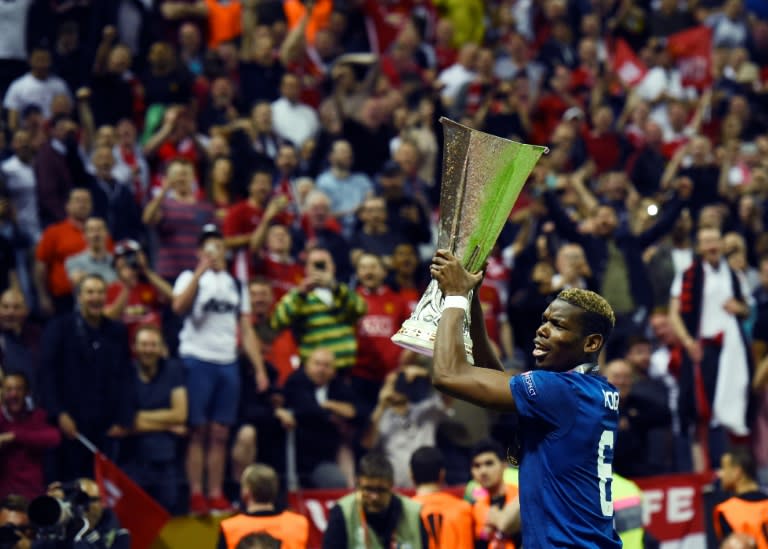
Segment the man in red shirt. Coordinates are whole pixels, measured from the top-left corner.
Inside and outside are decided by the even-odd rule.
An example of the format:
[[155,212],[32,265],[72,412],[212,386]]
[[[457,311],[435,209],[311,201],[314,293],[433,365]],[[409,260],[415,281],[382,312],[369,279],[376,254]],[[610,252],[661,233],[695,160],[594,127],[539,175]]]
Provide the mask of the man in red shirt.
[[275,298],[275,302],[279,301],[284,295],[301,283],[304,277],[304,267],[291,255],[292,241],[291,233],[285,225],[275,224],[267,228],[266,239],[266,246],[255,259],[255,269],[256,273],[263,276],[270,281]]
[[74,303],[71,284],[64,265],[67,258],[83,251],[86,247],[84,232],[84,223],[91,213],[92,207],[91,193],[86,189],[76,188],[70,191],[65,208],[68,218],[50,226],[44,231],[36,249],[34,279],[38,295],[40,312],[47,316],[64,313],[72,310]]
[[354,386],[362,402],[376,403],[378,397],[378,392],[387,374],[397,369],[400,363],[402,349],[393,343],[390,338],[410,315],[410,311],[405,301],[396,293],[383,283],[386,273],[381,257],[370,253],[364,253],[357,259],[356,270],[359,285],[357,291],[367,303],[367,313],[358,321],[357,334],[358,348],[356,362],[350,373],[354,381]]
[[[167,172],[175,159],[185,158],[194,169],[194,177],[196,181],[200,179],[200,166],[201,160],[204,155],[203,149],[196,136],[196,122],[189,112],[183,107],[170,107],[165,111],[162,124],[158,129],[147,141],[144,146],[144,152],[147,157],[155,160],[159,169],[153,172],[151,186],[155,192],[163,188],[163,171]],[[200,189],[195,184],[194,193],[199,194]]]
[[592,128],[584,132],[583,137],[589,157],[594,161],[597,175],[613,170],[619,169],[623,165],[626,155],[627,145],[624,141],[622,136],[612,128],[614,121],[613,113],[610,106],[602,105],[596,109],[592,117]]
[[549,90],[542,94],[534,110],[533,117],[533,128],[531,134],[531,142],[540,143],[550,143],[550,138],[556,127],[561,121],[564,114],[569,108],[575,107],[584,108],[579,99],[571,91],[571,72],[565,65],[559,65],[554,68],[549,81]]
[[230,206],[224,220],[222,230],[226,247],[235,252],[233,267],[233,275],[240,280],[247,281],[253,273],[251,267],[251,254],[258,252],[261,248],[270,224],[279,220],[279,216],[288,205],[288,200],[280,194],[268,203],[269,198],[272,193],[272,176],[268,171],[258,170],[253,174],[248,189],[248,197]]
[[109,285],[107,292],[107,304],[105,308],[105,316],[114,320],[121,320],[127,327],[129,334],[129,341],[134,341],[134,336],[139,326],[149,324],[162,327],[162,305],[172,300],[172,286],[164,279],[152,270],[139,244],[131,239],[117,244],[115,250],[115,269],[119,279]]

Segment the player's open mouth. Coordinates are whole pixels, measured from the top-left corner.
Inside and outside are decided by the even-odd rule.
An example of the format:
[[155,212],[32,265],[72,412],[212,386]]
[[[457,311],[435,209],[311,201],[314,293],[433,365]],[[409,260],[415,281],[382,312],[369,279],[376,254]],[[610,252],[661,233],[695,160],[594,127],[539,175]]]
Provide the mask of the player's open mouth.
[[538,341],[534,340],[534,348],[531,354],[535,357],[541,357],[547,354],[549,350],[548,348],[541,345]]

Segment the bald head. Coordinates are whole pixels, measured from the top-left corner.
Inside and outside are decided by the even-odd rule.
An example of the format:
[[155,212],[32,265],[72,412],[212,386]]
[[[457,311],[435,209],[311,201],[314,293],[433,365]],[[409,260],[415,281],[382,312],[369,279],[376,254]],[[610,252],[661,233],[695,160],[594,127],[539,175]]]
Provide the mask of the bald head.
[[316,386],[323,386],[328,384],[335,376],[335,358],[334,354],[330,349],[324,348],[316,348],[311,353],[305,366],[305,373]]
[[628,394],[632,385],[633,373],[632,368],[628,362],[622,359],[618,359],[610,362],[604,367],[604,374],[609,383],[615,386],[622,398]]

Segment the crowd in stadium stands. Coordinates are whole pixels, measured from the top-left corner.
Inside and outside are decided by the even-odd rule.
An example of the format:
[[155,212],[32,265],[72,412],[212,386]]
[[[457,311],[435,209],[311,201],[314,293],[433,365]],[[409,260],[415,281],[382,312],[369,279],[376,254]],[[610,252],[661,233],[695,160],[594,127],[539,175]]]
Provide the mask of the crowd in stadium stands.
[[[0,142],[0,371],[3,377],[0,423],[0,496],[36,497],[50,481],[93,477],[92,457],[76,435],[84,435],[173,513],[229,512],[242,478],[259,461],[275,470],[283,488],[352,488],[361,455],[378,449],[390,459],[396,486],[414,486],[407,464],[420,446],[441,448],[450,485],[469,480],[475,443],[490,437],[505,447],[514,445],[515,417],[490,413],[432,392],[427,358],[395,346],[389,339],[409,316],[429,280],[427,266],[435,248],[443,155],[442,115],[497,136],[550,147],[530,177],[488,262],[480,292],[489,334],[510,373],[532,368],[532,341],[542,313],[560,289],[575,287],[597,290],[613,306],[618,321],[601,366],[622,395],[614,471],[628,478],[717,468],[734,452],[748,449],[756,464],[756,480],[768,483],[768,44],[768,4],[763,0],[227,0],[15,0],[0,2],[0,90],[4,112]],[[703,31],[704,52],[687,58],[702,42],[678,48],[680,33]],[[330,521],[335,536],[345,536],[343,506]],[[364,463],[377,477],[383,466],[375,460]]]

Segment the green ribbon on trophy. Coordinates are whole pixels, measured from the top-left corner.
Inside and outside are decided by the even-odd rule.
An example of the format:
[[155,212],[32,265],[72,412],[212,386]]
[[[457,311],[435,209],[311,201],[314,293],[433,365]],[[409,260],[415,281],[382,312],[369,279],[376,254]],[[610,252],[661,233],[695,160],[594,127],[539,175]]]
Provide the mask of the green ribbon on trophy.
[[[519,195],[530,174],[542,155],[548,151],[546,147],[519,143],[469,128],[446,118],[441,118],[444,134],[443,174],[439,209],[440,215],[437,248],[446,248],[459,257],[470,272],[476,272],[484,266]],[[410,317],[392,338],[396,344],[428,356],[432,355],[438,322],[443,308],[443,297],[436,282],[432,280]],[[466,317],[464,329],[464,340],[468,359],[472,361],[472,347],[469,335],[469,318]]]

